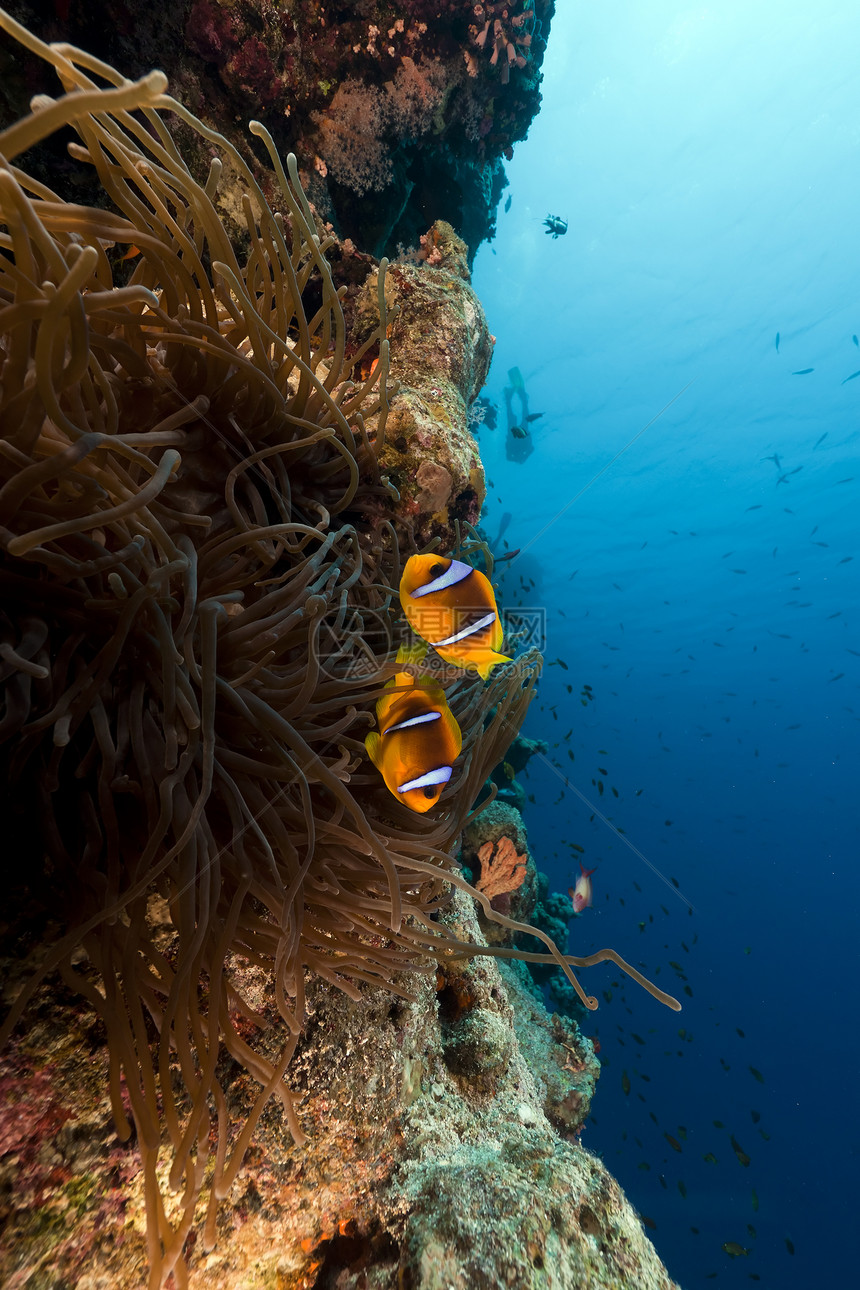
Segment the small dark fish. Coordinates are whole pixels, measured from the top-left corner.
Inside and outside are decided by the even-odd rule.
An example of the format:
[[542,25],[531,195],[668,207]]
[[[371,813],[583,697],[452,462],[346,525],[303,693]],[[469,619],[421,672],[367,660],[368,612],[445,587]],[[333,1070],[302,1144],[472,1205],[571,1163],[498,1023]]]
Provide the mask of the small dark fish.
[[811,367],[806,369],[801,369],[793,372],[790,374],[797,375],[804,375],[812,373],[815,369]]
[[813,446],[813,450],[817,449],[827,436],[829,432],[824,432],[817,441],[815,445]]
[[749,1068],[750,1071],[753,1076],[759,1083],[764,1084],[765,1080],[763,1074],[757,1069],[750,1065]]
[[759,1208],[759,1200],[757,1194],[757,1192],[753,1189],[751,1193],[751,1199],[753,1211],[757,1212]]
[[527,429],[518,425],[514,425],[510,429],[511,434],[517,439],[525,439],[529,433]]
[[739,1162],[745,1167],[749,1167],[751,1162],[749,1157],[740,1146],[735,1137],[731,1134],[730,1141],[733,1149]]
[[775,338],[775,348],[777,353],[779,352],[780,334],[781,333],[777,332]]
[[500,556],[495,558],[495,563],[500,564],[507,561],[512,561],[520,552],[521,548],[517,548],[507,552]]
[[626,1070],[623,1070],[622,1075],[622,1089],[625,1096],[629,1096],[631,1085],[629,1077]]
[[681,1153],[682,1149],[680,1143],[668,1133],[664,1133],[664,1137],[674,1151]]
[[750,1251],[736,1242],[730,1241],[722,1245],[723,1251],[731,1257],[735,1258],[743,1256],[745,1257],[749,1255]]
[[845,673],[839,673],[839,674],[829,679],[828,684],[836,682],[844,677]]
[[751,1108],[751,1117],[754,1124],[760,1123],[761,1116],[759,1112]]
[[853,373],[846,378],[840,383],[844,384],[860,376],[860,369],[859,369]]
[[511,209],[512,199],[512,195],[508,195],[504,208],[504,212],[507,213]]
[[719,1162],[716,1157],[713,1153],[708,1153],[703,1156],[703,1160],[707,1163],[715,1165]]
[[642,1215],[642,1222],[644,1226],[651,1230],[657,1230],[657,1224],[652,1218]]
[[856,335],[852,335],[852,341],[855,345],[856,346],[860,347],[860,341],[858,341],[858,336]]
[[525,420],[526,424],[531,423],[544,416],[544,412],[538,412],[536,413],[532,413],[526,416]]
[[766,461],[773,461],[776,467],[779,468],[780,464],[780,460],[779,454],[775,453],[759,460],[763,462]]
[[754,511],[755,510],[762,509],[762,504],[755,504],[747,508],[746,507],[746,512]]
[[793,1256],[795,1252],[795,1248],[793,1243],[790,1238],[786,1237],[784,1239],[786,1247],[788,1253]]
[[678,1190],[682,1197],[682,1198],[686,1198],[687,1194],[687,1190],[685,1185],[682,1180],[678,1180],[677,1184]]

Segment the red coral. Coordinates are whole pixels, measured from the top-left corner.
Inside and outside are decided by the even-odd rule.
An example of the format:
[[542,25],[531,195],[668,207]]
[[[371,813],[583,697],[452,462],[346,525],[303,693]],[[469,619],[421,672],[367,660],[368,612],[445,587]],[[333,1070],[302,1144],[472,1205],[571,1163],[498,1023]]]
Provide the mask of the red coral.
[[523,884],[526,875],[527,853],[517,855],[513,841],[505,835],[498,840],[497,846],[491,842],[485,843],[478,851],[478,859],[481,865],[481,876],[475,884],[475,889],[492,898],[508,894],[516,890]]

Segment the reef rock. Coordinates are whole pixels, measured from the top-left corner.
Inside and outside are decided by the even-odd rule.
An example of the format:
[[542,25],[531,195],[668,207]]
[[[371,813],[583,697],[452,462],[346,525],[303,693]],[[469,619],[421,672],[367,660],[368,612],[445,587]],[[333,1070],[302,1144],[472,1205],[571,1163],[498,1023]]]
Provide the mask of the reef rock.
[[[241,148],[248,117],[257,117],[269,128],[281,152],[296,151],[311,198],[342,235],[379,257],[418,243],[419,236],[434,219],[448,220],[466,240],[472,256],[483,239],[493,236],[497,203],[507,183],[502,162],[525,136],[540,106],[541,65],[555,0],[367,0],[347,6],[327,0],[215,0],[151,0],[145,5],[109,0],[88,4],[6,0],[5,8],[44,40],[76,43],[133,79],[157,66],[168,74],[171,93]],[[21,117],[32,94],[56,91],[44,70],[17,52],[7,59],[0,40],[0,124]],[[77,199],[63,188],[63,176],[76,183],[59,148],[52,159],[50,184],[69,200]],[[267,168],[259,155],[257,176],[262,182]]]
[[[309,984],[306,1028],[289,1074],[307,1144],[295,1146],[274,1105],[265,1111],[236,1183],[219,1211],[216,1246],[209,1252],[191,1241],[189,1286],[216,1290],[274,1286],[292,1289],[380,1290],[546,1286],[672,1290],[672,1284],[631,1206],[601,1163],[578,1143],[598,1073],[593,1048],[574,1023],[547,1014],[522,965],[500,966],[491,958],[442,963],[436,979],[423,975],[397,984],[414,992],[411,1001],[368,987],[356,1003],[318,981]],[[5,1228],[0,1277],[7,1286],[73,1285],[82,1290],[141,1285],[145,1266],[144,1207],[134,1145],[121,1146],[113,1134],[105,1088],[107,1062],[101,1035],[77,999],[53,983],[40,988],[27,1031],[0,1056],[0,1200]],[[443,916],[466,941],[482,942],[471,899],[457,893]],[[229,1110],[239,1121],[257,1093],[251,1077],[236,1068],[226,1082]],[[270,1001],[271,984],[260,980],[260,1001]]]
[[[486,381],[494,345],[480,301],[470,286],[465,245],[449,225],[437,221],[422,241],[428,249],[425,262],[396,262],[389,267],[386,278],[386,304],[395,316],[390,324],[391,374],[397,382],[386,427],[386,444],[380,460],[400,494],[399,515],[414,525],[415,541],[419,547],[439,536],[444,551],[454,544],[454,520],[477,524],[486,492],[484,473],[476,442],[469,428],[468,411]],[[367,303],[371,317],[375,298],[375,281],[369,281]]]

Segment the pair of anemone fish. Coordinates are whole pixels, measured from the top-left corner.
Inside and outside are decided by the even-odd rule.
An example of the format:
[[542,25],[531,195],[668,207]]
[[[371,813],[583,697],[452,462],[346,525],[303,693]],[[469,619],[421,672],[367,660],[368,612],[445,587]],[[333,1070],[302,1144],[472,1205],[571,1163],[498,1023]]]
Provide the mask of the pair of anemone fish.
[[[494,667],[511,659],[498,652],[504,636],[491,583],[484,574],[462,561],[430,554],[412,556],[406,563],[399,587],[400,602],[411,628],[426,644],[417,651],[406,646],[398,652],[397,662],[418,661],[431,645],[443,660],[462,669],[476,670],[485,681]],[[440,684],[428,676],[415,677],[412,672],[398,671],[375,706],[379,729],[365,738],[366,750],[391,793],[413,811],[424,813],[434,806],[452,775],[454,761],[462,749],[462,735]]]

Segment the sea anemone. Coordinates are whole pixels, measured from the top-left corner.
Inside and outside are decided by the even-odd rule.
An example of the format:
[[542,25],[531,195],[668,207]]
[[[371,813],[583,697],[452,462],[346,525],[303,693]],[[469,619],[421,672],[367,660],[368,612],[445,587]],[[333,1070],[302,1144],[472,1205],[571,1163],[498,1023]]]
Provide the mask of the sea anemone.
[[[262,1110],[277,1095],[295,1141],[304,1138],[285,1078],[303,1023],[307,973],[357,998],[360,981],[409,997],[408,978],[452,957],[488,953],[559,963],[590,1007],[569,966],[611,958],[666,1003],[669,999],[610,952],[568,959],[540,932],[541,954],[464,944],[434,917],[451,882],[475,895],[489,916],[519,931],[459,876],[451,853],[490,770],[501,760],[533,697],[541,656],[530,650],[484,684],[466,676],[447,692],[463,735],[463,758],[433,817],[417,817],[388,795],[363,753],[375,701],[396,669],[392,647],[405,529],[384,516],[389,495],[378,465],[389,402],[385,262],[377,272],[379,327],[364,337],[350,336],[321,235],[298,180],[294,157],[283,167],[263,126],[250,126],[269,148],[283,210],[273,212],[241,155],[171,98],[158,71],[132,83],[78,48],[43,44],[0,10],[0,28],[54,66],[66,92],[55,101],[42,97],[0,136],[0,776],[4,822],[21,838],[5,888],[37,900],[66,926],[8,1013],[0,1040],[19,1022],[39,980],[56,969],[104,1020],[111,1059],[111,1103],[120,1135],[136,1130],[145,1179],[151,1287],[187,1281],[182,1251],[205,1183],[209,1195],[203,1245],[214,1242],[216,1210],[234,1180]],[[80,138],[68,151],[98,172],[106,208],[73,206],[12,163],[22,152],[69,124]],[[260,1092],[246,1124],[231,1126],[217,1063],[225,1051],[257,1080]],[[240,176],[247,255],[240,261],[214,203],[225,161]],[[217,153],[202,183],[184,161],[160,114],[170,112]],[[283,1027],[277,1040],[240,983],[248,965],[264,972]]]

